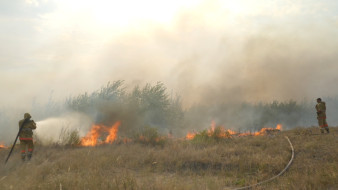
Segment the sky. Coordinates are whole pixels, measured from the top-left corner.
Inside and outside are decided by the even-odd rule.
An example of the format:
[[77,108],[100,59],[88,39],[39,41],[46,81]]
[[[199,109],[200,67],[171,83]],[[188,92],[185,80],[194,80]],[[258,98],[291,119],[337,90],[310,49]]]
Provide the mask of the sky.
[[181,96],[184,105],[188,107],[197,103],[215,104],[226,101],[243,101],[254,102],[261,101],[314,99],[318,97],[334,97],[338,95],[338,91],[335,87],[338,80],[338,1],[332,0],[317,1],[313,0],[235,0],[187,0],[183,1],[175,0],[168,1],[156,0],[127,0],[123,1],[107,0],[2,0],[0,4],[0,106],[14,106],[29,107],[32,101],[46,102],[51,96],[57,100],[63,100],[70,96],[76,96],[81,93],[94,91],[105,85],[110,81],[124,80],[127,87],[149,83],[154,84],[158,81],[163,82],[170,91]]

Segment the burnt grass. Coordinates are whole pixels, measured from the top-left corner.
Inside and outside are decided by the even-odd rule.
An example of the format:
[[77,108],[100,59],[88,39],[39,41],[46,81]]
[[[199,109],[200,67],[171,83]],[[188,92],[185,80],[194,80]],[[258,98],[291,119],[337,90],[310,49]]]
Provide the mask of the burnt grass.
[[[338,127],[331,127],[331,134],[320,135],[318,128],[298,128],[270,135],[251,137],[237,137],[216,141],[191,141],[180,139],[168,139],[160,146],[156,146],[137,143],[119,143],[96,147],[36,146],[32,161],[23,163],[20,159],[20,153],[17,148],[7,164],[0,167],[0,189],[58,189],[94,189],[223,189],[241,187],[252,184],[271,178],[284,169],[291,157],[291,150],[285,136],[289,137],[295,148],[295,156],[294,161],[288,170],[280,177],[270,182],[254,188],[255,189],[338,189]],[[9,150],[1,148],[0,153],[1,162],[4,163]]]

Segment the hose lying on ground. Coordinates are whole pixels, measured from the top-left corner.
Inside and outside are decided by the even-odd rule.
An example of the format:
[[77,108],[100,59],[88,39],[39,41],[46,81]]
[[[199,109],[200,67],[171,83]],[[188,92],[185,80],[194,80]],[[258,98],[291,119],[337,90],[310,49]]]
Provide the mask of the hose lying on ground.
[[[255,184],[243,187],[232,189],[234,190],[238,190],[249,189],[256,186],[261,185],[265,183],[269,182],[282,175],[289,167],[293,161],[294,157],[294,148],[290,140],[286,135],[285,137],[288,141],[290,145],[292,151],[292,155],[290,160],[288,164],[286,166],[280,173],[275,176],[271,177],[271,178]],[[226,188],[224,189],[228,189],[230,188]]]

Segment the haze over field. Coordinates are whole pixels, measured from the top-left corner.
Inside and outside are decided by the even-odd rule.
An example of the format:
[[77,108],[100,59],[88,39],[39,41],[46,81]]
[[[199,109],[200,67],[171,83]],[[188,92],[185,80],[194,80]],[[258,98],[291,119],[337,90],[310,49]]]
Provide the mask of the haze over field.
[[[13,0],[0,2],[0,115],[1,141],[9,141],[16,133],[17,122],[25,112],[30,112],[42,128],[37,130],[37,134],[49,133],[53,128],[53,138],[58,138],[62,126],[68,126],[72,129],[82,129],[81,135],[87,133],[92,123],[103,123],[111,125],[118,120],[123,120],[120,133],[147,126],[155,127],[166,133],[170,131],[177,135],[184,135],[187,130],[200,130],[210,126],[211,120],[234,130],[258,130],[263,127],[274,127],[281,123],[285,129],[297,126],[313,126],[317,124],[314,107],[316,97],[323,97],[328,104],[328,125],[338,125],[338,120],[334,116],[338,114],[338,91],[334,87],[338,78],[338,2],[331,0],[316,1],[312,0],[287,1],[211,0],[163,1],[148,0],[138,1],[134,0],[118,1],[100,0],[96,1],[82,0]],[[116,99],[103,100],[91,93],[110,82],[124,83],[117,89],[124,92]],[[72,98],[74,102],[65,107],[65,101]],[[142,102],[135,106],[134,100]],[[84,118],[87,123],[80,126]],[[135,87],[139,87],[137,93],[134,93]],[[274,100],[284,103],[278,105]],[[159,99],[153,98],[157,94]]]
[[[256,189],[337,189],[338,123],[338,0],[115,0],[0,0],[0,162],[6,163],[0,169],[0,189],[91,189],[179,189],[231,189],[264,182]],[[28,164],[20,159],[25,154],[18,145],[18,123],[28,111],[37,125],[32,138],[35,149],[29,146],[26,159],[33,152],[33,157]],[[316,100],[319,96],[326,102],[326,113],[329,133],[321,134],[317,119],[324,119],[324,114],[315,109]]]
[[52,92],[55,99],[62,100],[68,96],[95,90],[109,81],[124,80],[130,86],[161,81],[174,93],[182,96],[183,104],[189,106],[195,103],[217,103],[227,101],[265,101],[294,99],[298,100],[337,95],[337,89],[333,87],[338,78],[338,53],[338,2],[331,0],[316,1],[312,0],[286,1],[282,0],[268,1],[249,1],[245,0],[235,1],[200,0],[196,1],[156,1],[152,0],[136,1],[131,0],[114,2],[106,0],[95,1],[47,0],[14,0],[0,2],[0,45],[1,105],[28,107],[34,99],[40,102],[47,101]]

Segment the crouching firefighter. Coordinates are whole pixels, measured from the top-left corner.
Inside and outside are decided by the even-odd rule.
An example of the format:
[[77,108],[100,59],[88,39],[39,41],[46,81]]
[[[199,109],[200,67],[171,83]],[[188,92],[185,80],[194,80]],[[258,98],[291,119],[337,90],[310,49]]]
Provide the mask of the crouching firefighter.
[[[27,158],[29,160],[31,159],[33,152],[34,148],[33,141],[33,132],[32,130],[36,129],[36,124],[32,119],[31,121],[31,116],[29,113],[25,113],[24,115],[24,119],[20,120],[19,123],[19,129],[20,131],[20,126],[22,126],[21,132],[19,134],[20,145],[21,153],[21,158],[24,162],[27,155]],[[26,149],[27,147],[27,153],[26,155]]]

